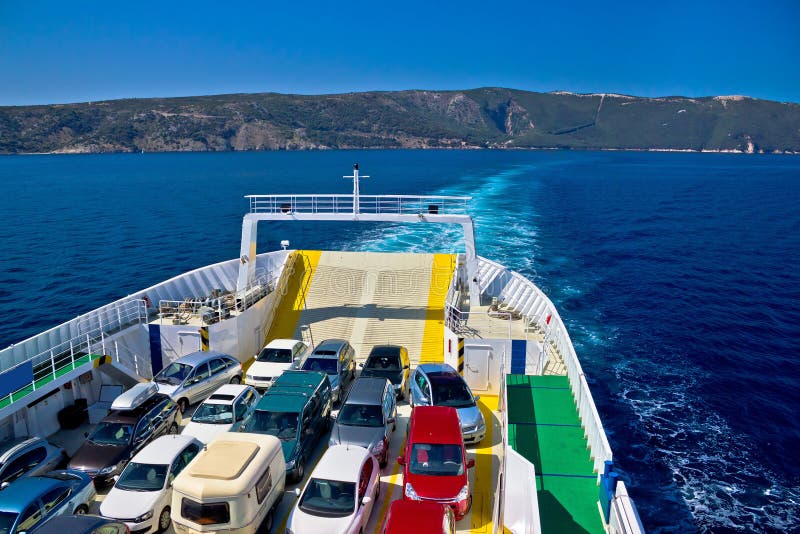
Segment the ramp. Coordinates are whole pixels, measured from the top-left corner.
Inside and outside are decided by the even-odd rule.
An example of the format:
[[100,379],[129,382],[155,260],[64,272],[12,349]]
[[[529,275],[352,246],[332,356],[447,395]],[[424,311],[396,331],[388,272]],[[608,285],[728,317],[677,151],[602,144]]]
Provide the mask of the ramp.
[[454,267],[454,256],[445,254],[340,252],[297,252],[308,259],[295,269],[288,284],[288,289],[278,305],[274,323],[267,338],[292,337],[316,344],[324,339],[339,338],[348,340],[356,350],[357,358],[364,360],[374,345],[390,343],[403,345],[408,349],[412,364],[422,361],[443,361],[444,302]]

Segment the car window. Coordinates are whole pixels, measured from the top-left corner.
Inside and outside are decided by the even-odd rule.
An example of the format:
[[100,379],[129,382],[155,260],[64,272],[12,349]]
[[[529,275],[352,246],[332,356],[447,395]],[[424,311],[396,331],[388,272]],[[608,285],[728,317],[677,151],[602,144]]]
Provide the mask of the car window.
[[170,473],[173,478],[179,474],[198,453],[200,449],[198,445],[192,443],[183,450],[174,461],[170,469]]
[[149,412],[142,417],[137,424],[135,435],[135,439],[142,439],[148,432],[150,428],[152,422],[153,412]]
[[33,467],[44,461],[47,455],[46,449],[43,447],[36,447],[28,453],[26,455],[28,462],[28,467]]
[[58,487],[46,493],[42,496],[42,502],[45,514],[49,514],[52,510],[56,508],[69,497],[70,493],[69,487]]
[[217,358],[212,360],[209,364],[210,366],[210,372],[212,375],[225,370],[227,368],[225,360]]
[[[32,466],[30,465],[33,459],[32,452],[34,451],[27,451],[11,461],[7,465],[3,472],[2,480],[11,482],[29,470]],[[38,464],[37,461],[34,465]]]
[[34,526],[41,521],[43,516],[38,504],[32,504],[20,515],[20,519],[16,529],[18,531],[29,531]]
[[195,373],[195,378],[199,380],[203,380],[207,379],[210,375],[208,363],[202,363],[196,368]]
[[367,487],[369,483],[373,470],[373,463],[369,457],[362,468],[359,483],[359,504],[366,493]]
[[234,407],[235,421],[239,421],[243,420],[246,414],[247,408],[246,399],[243,397],[235,401]]
[[384,403],[383,401],[384,416],[387,418],[391,417],[392,413],[392,407],[393,393],[386,391],[384,394]]

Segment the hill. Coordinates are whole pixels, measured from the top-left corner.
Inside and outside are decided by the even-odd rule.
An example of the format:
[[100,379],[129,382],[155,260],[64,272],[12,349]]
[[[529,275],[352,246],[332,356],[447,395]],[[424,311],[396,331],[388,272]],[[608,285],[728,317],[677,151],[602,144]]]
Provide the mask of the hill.
[[169,98],[130,99],[72,104],[0,107],[0,153],[64,153],[150,151],[200,151],[357,148],[539,148],[720,151],[800,153],[800,105],[735,96],[694,98],[677,97],[645,98],[611,94],[537,93],[503,88],[482,88],[462,91],[423,91],[373,92],[309,96],[268,93]]

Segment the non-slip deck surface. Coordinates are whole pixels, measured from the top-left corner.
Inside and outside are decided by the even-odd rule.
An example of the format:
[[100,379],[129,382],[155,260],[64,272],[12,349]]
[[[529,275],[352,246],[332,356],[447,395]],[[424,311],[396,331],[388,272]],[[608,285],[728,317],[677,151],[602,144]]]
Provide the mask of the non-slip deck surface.
[[507,375],[508,441],[512,448],[534,464],[536,473],[540,515],[543,533],[570,532],[604,532],[597,504],[598,498],[598,486],[584,433],[566,376]]

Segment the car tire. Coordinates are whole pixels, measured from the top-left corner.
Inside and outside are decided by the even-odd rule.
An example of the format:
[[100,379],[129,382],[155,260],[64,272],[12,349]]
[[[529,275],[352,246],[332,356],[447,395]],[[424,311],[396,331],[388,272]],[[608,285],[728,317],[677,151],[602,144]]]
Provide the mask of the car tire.
[[166,531],[171,525],[171,521],[170,506],[166,506],[161,512],[159,516],[157,528],[157,532],[162,533]]
[[178,434],[178,426],[174,421],[169,427],[167,431],[168,434]]
[[88,513],[88,507],[84,504],[82,504],[77,507],[73,513],[75,515],[84,515]]
[[230,384],[241,384],[241,377],[237,376],[235,376],[230,380]]
[[269,533],[272,529],[273,524],[274,520],[274,508],[271,508],[268,512],[261,524],[259,530],[259,532],[264,534]]
[[189,401],[185,398],[180,398],[182,399],[179,399],[177,405],[178,403],[179,410],[182,415],[188,410],[189,405]]
[[301,482],[304,476],[304,463],[301,457],[298,461],[295,477],[294,477],[296,482]]

